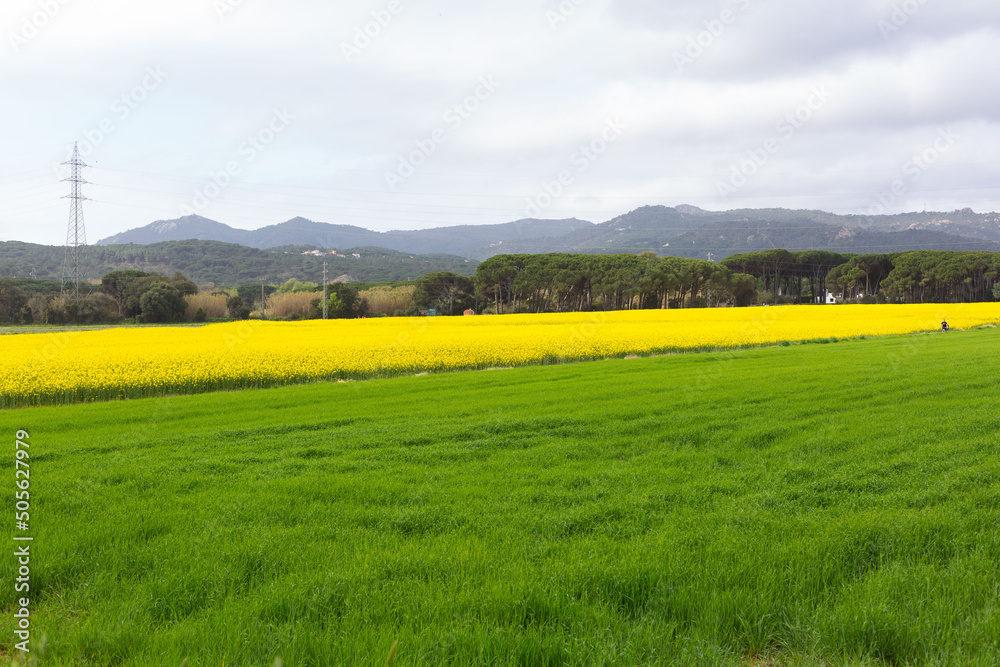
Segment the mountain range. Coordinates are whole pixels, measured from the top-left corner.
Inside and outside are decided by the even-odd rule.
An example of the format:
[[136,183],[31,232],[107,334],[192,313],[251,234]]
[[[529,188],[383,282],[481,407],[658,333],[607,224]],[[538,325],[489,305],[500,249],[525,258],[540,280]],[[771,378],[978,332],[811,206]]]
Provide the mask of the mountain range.
[[555,252],[603,253],[633,253],[650,250],[662,255],[721,259],[735,253],[781,248],[792,250],[819,249],[863,254],[919,250],[961,250],[1000,251],[1000,213],[974,213],[970,208],[948,213],[925,212],[875,216],[839,215],[816,210],[748,209],[714,212],[683,204],[676,207],[646,206],[599,224],[577,219],[550,220],[526,219],[501,224],[442,227],[421,230],[378,232],[355,226],[323,223],[299,217],[255,230],[242,230],[195,215],[172,220],[162,220],[97,241],[98,245],[147,244],[191,239],[232,243],[268,250],[288,246],[336,249],[369,246],[416,254],[449,254],[481,261],[496,254]]
[[577,220],[544,220],[526,219],[508,223],[489,225],[466,225],[410,231],[378,232],[355,226],[316,222],[299,217],[255,230],[242,230],[202,217],[194,215],[171,220],[163,220],[100,240],[96,245],[147,244],[165,241],[194,240],[207,240],[238,244],[261,249],[281,248],[287,246],[309,246],[319,249],[340,249],[360,247],[378,247],[414,254],[446,254],[472,258],[491,255],[489,248],[513,240],[531,240],[561,236],[585,227],[594,227],[593,223]]

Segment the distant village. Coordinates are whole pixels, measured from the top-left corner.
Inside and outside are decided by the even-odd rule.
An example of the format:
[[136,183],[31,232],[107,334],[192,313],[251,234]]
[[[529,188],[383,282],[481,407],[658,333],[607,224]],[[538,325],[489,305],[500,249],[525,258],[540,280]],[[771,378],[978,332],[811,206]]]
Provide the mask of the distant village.
[[[309,251],[305,251],[301,253],[302,255],[321,256],[330,255],[337,256],[338,254],[337,250],[333,250],[326,252],[316,249]],[[357,253],[353,253],[349,255],[339,255],[344,257],[349,256],[360,259],[361,255]],[[291,254],[286,251],[285,254]]]

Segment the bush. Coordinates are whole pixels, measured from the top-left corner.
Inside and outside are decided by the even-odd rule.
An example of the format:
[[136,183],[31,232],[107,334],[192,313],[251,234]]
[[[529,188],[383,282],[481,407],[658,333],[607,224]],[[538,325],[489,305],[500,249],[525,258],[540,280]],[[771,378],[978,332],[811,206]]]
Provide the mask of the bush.
[[161,323],[172,322],[182,318],[187,307],[187,303],[183,299],[179,290],[175,287],[167,283],[156,283],[145,290],[139,300],[140,314],[137,319],[144,323]]
[[202,307],[198,307],[196,311],[191,319],[195,322],[201,323],[206,321],[206,316],[205,312]]
[[[368,304],[366,300],[360,297],[357,289],[346,283],[332,283],[327,286],[328,294],[328,317],[333,319],[362,317],[368,313]],[[323,309],[320,304],[320,315]]]
[[46,299],[41,297],[33,297],[28,300],[27,305],[32,311],[32,318],[34,322],[43,321],[43,312],[46,305]]
[[78,299],[64,298],[55,298],[43,306],[41,315],[44,322],[51,324],[95,324],[116,323],[121,321],[121,316],[117,314],[117,304],[114,299],[106,294],[97,292]]
[[251,310],[244,303],[242,298],[238,295],[229,297],[226,301],[227,310],[230,318],[238,320],[245,320],[249,318]]

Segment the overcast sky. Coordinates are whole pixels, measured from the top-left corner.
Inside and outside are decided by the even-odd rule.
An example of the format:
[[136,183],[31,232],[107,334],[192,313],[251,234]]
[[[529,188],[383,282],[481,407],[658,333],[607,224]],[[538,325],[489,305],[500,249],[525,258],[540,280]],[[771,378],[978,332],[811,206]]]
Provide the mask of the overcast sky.
[[713,210],[772,207],[821,209],[841,213],[1000,209],[1000,5],[994,0],[700,0],[463,0],[170,0],[4,0],[0,15],[0,127],[0,239],[63,244],[69,213],[66,161],[76,141],[89,168],[84,170],[85,220],[89,242],[135,227],[193,212],[238,228],[252,229],[298,216],[380,230],[507,222],[525,217],[580,218],[599,223],[640,206],[690,204]]

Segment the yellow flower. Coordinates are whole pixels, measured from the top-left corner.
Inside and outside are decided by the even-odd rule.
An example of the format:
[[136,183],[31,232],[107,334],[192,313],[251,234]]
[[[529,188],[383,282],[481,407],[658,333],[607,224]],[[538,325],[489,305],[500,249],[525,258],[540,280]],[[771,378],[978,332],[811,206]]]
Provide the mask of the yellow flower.
[[0,407],[135,397],[286,384],[319,379],[369,378],[427,371],[496,367],[686,350],[738,347],[822,338],[898,334],[939,329],[942,320],[959,329],[1000,320],[1000,304],[811,306],[701,309],[428,318],[393,318],[291,322],[241,322],[193,328],[122,328],[70,333],[0,336]]

